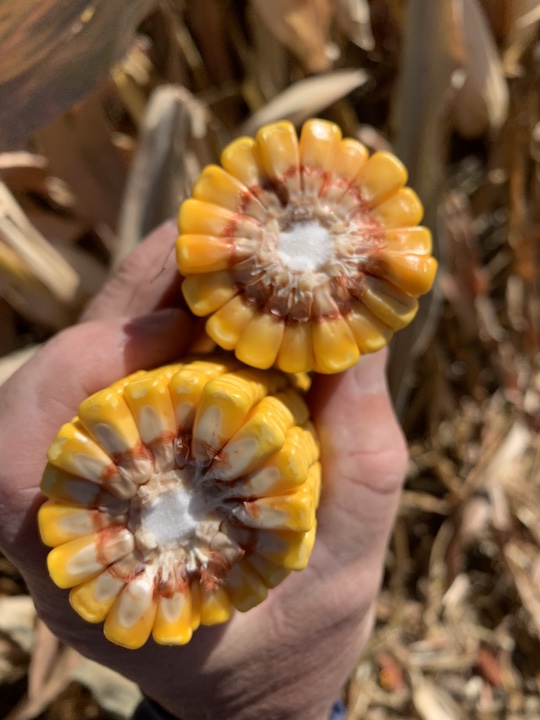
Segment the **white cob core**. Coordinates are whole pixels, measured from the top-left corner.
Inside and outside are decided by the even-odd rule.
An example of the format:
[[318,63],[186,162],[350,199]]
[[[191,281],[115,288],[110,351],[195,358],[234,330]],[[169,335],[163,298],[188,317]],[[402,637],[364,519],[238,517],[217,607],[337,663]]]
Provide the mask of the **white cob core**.
[[154,547],[165,547],[178,544],[194,535],[201,520],[201,515],[194,506],[194,500],[198,497],[178,483],[177,487],[154,497],[151,502],[142,505],[141,512],[139,533],[144,533],[147,542]]
[[332,253],[332,238],[327,229],[322,226],[319,222],[311,220],[293,223],[290,229],[280,232],[277,247],[278,257],[289,270],[301,272],[317,270],[330,260]]

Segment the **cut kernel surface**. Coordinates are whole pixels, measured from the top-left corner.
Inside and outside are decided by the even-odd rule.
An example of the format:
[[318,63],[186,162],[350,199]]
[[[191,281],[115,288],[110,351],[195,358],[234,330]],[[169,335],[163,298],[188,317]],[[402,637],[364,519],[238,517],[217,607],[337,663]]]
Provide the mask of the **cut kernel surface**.
[[38,519],[42,541],[52,547],[47,560],[50,576],[59,587],[70,589],[71,606],[90,623],[104,622],[104,633],[111,642],[133,649],[142,646],[151,635],[160,644],[186,644],[199,624],[210,625],[228,620],[235,607],[243,612],[264,600],[268,591],[293,571],[306,566],[313,543],[320,486],[319,449],[304,400],[282,373],[242,367],[237,361],[203,359],[137,374],[93,395],[81,404],[79,416],[61,428],[50,449],[41,489],[50,499],[40,508]]
[[[400,161],[388,152],[369,153],[362,144],[352,139],[343,139],[338,125],[314,118],[304,124],[299,139],[292,124],[284,121],[262,127],[255,138],[239,138],[222,151],[223,169],[213,165],[204,169],[193,190],[193,198],[184,202],[179,212],[178,265],[185,278],[182,292],[195,315],[208,316],[206,331],[221,348],[234,351],[241,361],[263,370],[274,365],[287,372],[340,372],[356,363],[360,354],[376,350],[388,342],[394,332],[412,320],[417,308],[416,298],[430,289],[438,266],[431,254],[431,238],[428,229],[416,227],[422,216],[422,206],[416,194],[405,186],[408,173]],[[374,321],[358,321],[365,315]],[[378,289],[374,298],[373,281]]]

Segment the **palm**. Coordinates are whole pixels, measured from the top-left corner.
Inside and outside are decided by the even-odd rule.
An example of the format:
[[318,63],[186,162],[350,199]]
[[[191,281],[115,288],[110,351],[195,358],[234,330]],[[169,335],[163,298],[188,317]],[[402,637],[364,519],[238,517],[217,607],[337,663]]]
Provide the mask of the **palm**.
[[[150,644],[135,652],[113,646],[103,638],[101,627],[87,625],[70,610],[66,592],[56,589],[46,576],[45,550],[38,539],[35,520],[45,453],[59,426],[73,415],[78,405],[88,394],[136,368],[155,365],[173,359],[190,341],[189,321],[181,312],[168,320],[170,327],[130,325],[107,317],[151,311],[176,293],[172,272],[167,270],[156,284],[141,283],[150,258],[163,251],[163,237],[155,237],[138,250],[140,257],[120,281],[113,281],[89,311],[89,323],[78,326],[50,344],[2,388],[1,406],[7,410],[0,420],[0,436],[6,449],[0,476],[0,503],[8,520],[0,531],[0,544],[23,572],[41,615],[56,634],[79,651],[125,674],[172,711],[181,711],[186,718],[212,716],[212,706],[234,718],[253,717],[254,707],[264,698],[264,707],[292,708],[299,703],[298,675],[314,709],[328,706],[358,656],[369,632],[369,613],[378,588],[386,543],[396,508],[406,457],[401,433],[395,421],[384,383],[384,356],[369,356],[355,369],[337,377],[318,378],[311,393],[312,413],[323,444],[324,489],[320,507],[318,536],[308,569],[292,576],[270,593],[266,602],[244,615],[239,613],[225,626],[199,629],[187,647],[165,648]],[[309,717],[302,701],[299,707],[300,716]],[[32,427],[31,451],[28,442],[28,427]],[[80,348],[90,348],[81,359]]]

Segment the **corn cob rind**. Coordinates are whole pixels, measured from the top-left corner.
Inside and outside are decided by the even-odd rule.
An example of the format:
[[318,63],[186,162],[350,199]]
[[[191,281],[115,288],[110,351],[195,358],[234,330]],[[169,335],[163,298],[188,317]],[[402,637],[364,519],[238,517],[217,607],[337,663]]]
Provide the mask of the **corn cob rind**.
[[141,647],[151,635],[161,644],[186,644],[200,624],[209,625],[227,620],[235,608],[244,611],[262,601],[270,588],[307,564],[315,533],[315,513],[320,487],[319,447],[304,400],[282,373],[243,367],[236,360],[213,360],[208,358],[134,374],[83,401],[76,418],[62,426],[49,451],[41,489],[49,498],[37,513],[42,541],[51,547],[47,564],[54,583],[70,591],[70,602],[78,614],[91,623],[104,622],[104,633],[110,641],[128,648]]
[[390,340],[394,331],[412,321],[418,306],[415,298],[431,289],[437,265],[431,254],[431,238],[428,229],[418,226],[424,209],[415,193],[405,186],[408,174],[400,161],[388,152],[377,152],[370,156],[366,148],[354,139],[343,139],[338,125],[314,118],[304,124],[299,139],[291,122],[279,122],[261,128],[255,139],[245,137],[234,141],[222,152],[222,168],[212,165],[204,169],[193,190],[193,198],[184,202],[179,213],[178,266],[184,276],[183,293],[194,314],[207,317],[206,332],[222,349],[233,350],[240,361],[264,370],[274,365],[288,373],[312,371],[335,374],[355,364],[361,354],[376,351]]

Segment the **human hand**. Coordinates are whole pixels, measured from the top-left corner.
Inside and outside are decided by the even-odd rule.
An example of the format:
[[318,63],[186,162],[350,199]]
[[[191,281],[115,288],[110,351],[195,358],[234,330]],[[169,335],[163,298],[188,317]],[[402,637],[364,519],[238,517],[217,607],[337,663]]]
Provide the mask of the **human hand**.
[[20,568],[42,618],[56,635],[86,655],[136,681],[143,691],[173,714],[186,720],[223,717],[229,720],[323,719],[362,651],[371,630],[373,606],[380,582],[386,545],[397,508],[408,453],[392,410],[384,377],[385,352],[364,357],[356,367],[340,375],[316,378],[311,394],[311,412],[322,442],[323,490],[318,516],[318,535],[308,568],[291,575],[260,605],[245,614],[237,613],[227,625],[200,628],[187,646],[169,648],[150,643],[134,652],[106,642],[101,627],[85,623],[69,608],[68,593],[55,587],[47,575],[44,548],[37,533],[36,512],[43,499],[38,491],[47,448],[60,426],[74,415],[78,404],[91,393],[135,370],[177,360],[192,340],[193,326],[185,311],[161,309],[179,303],[179,284],[173,256],[174,228],[169,224],[158,230],[132,254],[87,310],[82,323],[57,335],[0,389],[0,444],[3,460],[0,470],[0,548]]

